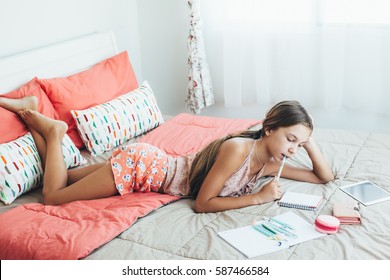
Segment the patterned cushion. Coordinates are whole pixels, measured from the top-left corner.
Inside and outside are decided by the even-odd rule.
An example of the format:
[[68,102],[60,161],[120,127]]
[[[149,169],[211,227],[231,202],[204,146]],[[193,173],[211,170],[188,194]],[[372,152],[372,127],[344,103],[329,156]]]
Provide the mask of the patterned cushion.
[[[23,136],[13,141],[6,143],[0,145],[0,200],[6,204],[10,204],[20,195],[40,186],[42,181],[43,174],[42,165],[38,152],[31,133],[28,133]],[[86,161],[81,155],[79,151],[68,136],[65,135],[62,145],[64,156],[64,160],[67,168],[74,167],[85,163]]]
[[108,102],[83,110],[72,110],[71,112],[76,124],[81,137],[86,147],[94,157],[122,144],[128,140],[136,136],[144,133],[156,127],[163,122],[162,115],[158,107],[152,90],[148,82],[144,81],[140,87],[126,94],[120,96]]
[[87,162],[86,160],[81,154],[79,150],[75,145],[71,139],[66,133],[65,135],[62,142],[62,148],[64,159],[65,164],[67,169],[85,164]]

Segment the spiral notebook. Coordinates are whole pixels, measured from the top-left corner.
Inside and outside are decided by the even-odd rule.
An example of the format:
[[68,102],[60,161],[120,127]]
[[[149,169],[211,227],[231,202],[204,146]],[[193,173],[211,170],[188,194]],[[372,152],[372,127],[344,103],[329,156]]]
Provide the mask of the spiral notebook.
[[294,208],[305,210],[312,210],[312,211],[316,210],[321,203],[323,199],[323,197],[321,196],[308,194],[292,192],[291,191],[287,191],[278,202],[280,206]]

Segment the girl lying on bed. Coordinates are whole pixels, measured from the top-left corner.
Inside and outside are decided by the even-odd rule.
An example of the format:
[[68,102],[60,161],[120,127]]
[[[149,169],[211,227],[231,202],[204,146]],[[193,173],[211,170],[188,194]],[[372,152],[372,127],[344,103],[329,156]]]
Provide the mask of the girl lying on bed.
[[305,109],[297,101],[282,101],[269,110],[264,120],[262,129],[258,131],[247,131],[219,139],[211,143],[198,153],[190,156],[170,157],[158,148],[145,143],[134,143],[117,148],[107,162],[76,169],[67,170],[64,164],[61,143],[67,128],[67,123],[48,118],[37,112],[38,102],[36,97],[30,96],[20,99],[0,98],[0,106],[19,114],[29,129],[34,139],[44,167],[43,204],[61,204],[77,200],[97,199],[119,194],[123,195],[133,192],[146,192],[153,191],[182,196],[191,196],[195,201],[194,208],[196,212],[216,212],[274,201],[282,196],[279,183],[275,178],[263,186],[258,192],[251,193],[256,181],[263,176],[276,176],[284,157],[291,158],[301,146],[305,149],[312,162],[312,170],[293,167],[286,165],[280,175],[285,178],[316,183],[325,183],[335,178],[325,159],[311,136],[313,128],[312,120]]

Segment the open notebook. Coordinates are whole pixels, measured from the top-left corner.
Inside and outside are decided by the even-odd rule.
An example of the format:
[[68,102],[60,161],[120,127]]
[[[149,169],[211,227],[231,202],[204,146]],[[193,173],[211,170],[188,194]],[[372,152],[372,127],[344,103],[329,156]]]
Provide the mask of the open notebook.
[[[302,242],[326,235],[316,231],[313,224],[311,224],[299,216],[292,212],[288,212],[274,217],[276,219],[289,225],[293,228],[294,237],[287,237],[286,235],[285,241],[271,240],[263,234],[250,225],[226,231],[218,232],[218,235],[228,243],[247,257],[250,258],[264,254],[284,249]],[[266,222],[266,220],[262,220],[256,224],[259,225]]]

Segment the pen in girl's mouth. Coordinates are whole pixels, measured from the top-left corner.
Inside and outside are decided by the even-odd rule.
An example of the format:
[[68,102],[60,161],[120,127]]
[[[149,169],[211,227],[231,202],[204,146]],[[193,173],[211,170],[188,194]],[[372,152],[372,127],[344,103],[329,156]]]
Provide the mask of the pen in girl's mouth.
[[279,170],[277,175],[276,177],[276,181],[279,181],[281,174],[283,168],[286,160],[286,156],[284,156],[282,162],[282,163]]

